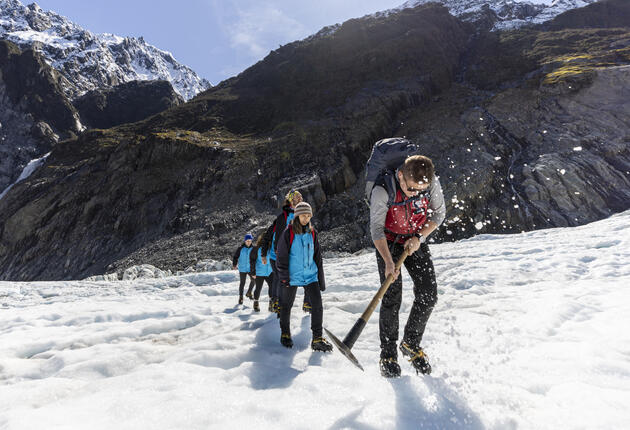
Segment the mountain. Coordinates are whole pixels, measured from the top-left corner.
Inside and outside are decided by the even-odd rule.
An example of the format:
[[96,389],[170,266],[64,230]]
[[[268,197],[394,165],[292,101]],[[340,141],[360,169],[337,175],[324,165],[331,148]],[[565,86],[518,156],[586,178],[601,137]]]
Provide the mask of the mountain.
[[17,46],[10,42],[0,40],[0,193],[17,178],[24,167],[32,160],[40,157],[49,151],[60,140],[67,139],[79,133],[83,127],[77,111],[65,94],[63,87],[68,83],[63,76],[48,65],[40,55],[32,50],[21,51]]
[[367,230],[368,210],[364,200],[364,167],[374,142],[385,137],[406,136],[420,144],[424,152],[434,159],[447,199],[447,220],[433,240],[455,240],[481,233],[503,233],[544,228],[581,225],[629,208],[630,196],[630,78],[630,3],[625,0],[607,0],[562,14],[542,25],[494,31],[451,15],[446,7],[431,2],[388,14],[349,20],[334,30],[280,47],[254,66],[185,103],[138,122],[104,130],[92,130],[56,145],[42,167],[10,190],[0,201],[0,276],[4,279],[67,279],[114,271],[142,262],[173,270],[184,268],[207,256],[218,259],[230,254],[245,232],[257,233],[267,227],[285,191],[298,187],[315,209],[315,222],[326,251],[353,251],[371,244]]
[[539,24],[548,21],[565,12],[597,2],[597,0],[469,0],[409,0],[402,5],[390,11],[384,12],[386,14],[406,8],[410,8],[431,2],[441,3],[454,15],[471,22],[479,21],[490,22],[493,29],[502,29],[515,28],[532,24]]
[[192,69],[177,62],[170,53],[160,50],[149,44],[142,38],[125,38],[111,34],[94,34],[54,12],[44,11],[35,3],[24,6],[17,0],[0,0],[0,38],[10,40],[22,48],[33,47],[41,53],[49,64],[64,75],[71,84],[63,88],[71,100],[91,90],[104,89],[120,84],[137,80],[168,80],[183,98],[187,100],[210,87],[210,83],[196,74]]
[[5,40],[0,40],[0,195],[3,196],[9,186],[17,180],[23,180],[26,168],[32,171],[32,160],[39,160],[59,142],[77,135],[87,127],[104,128],[139,120],[183,103],[183,99],[174,91],[170,83],[166,81],[133,81],[101,90],[92,90],[72,101],[66,95],[65,89],[71,84],[60,73],[47,64],[41,53],[32,49],[21,50],[17,45]]

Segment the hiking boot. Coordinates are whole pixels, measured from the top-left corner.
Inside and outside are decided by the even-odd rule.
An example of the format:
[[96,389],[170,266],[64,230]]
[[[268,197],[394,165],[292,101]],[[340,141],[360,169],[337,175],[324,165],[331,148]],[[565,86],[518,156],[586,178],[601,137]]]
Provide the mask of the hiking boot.
[[431,373],[431,367],[428,361],[428,357],[420,347],[415,347],[403,341],[400,345],[400,349],[403,355],[409,358],[408,362],[409,361],[414,368],[418,374],[421,373],[427,375]]
[[240,296],[239,299],[238,303],[239,305],[243,304],[243,296]]
[[257,300],[255,300],[253,306],[253,310],[256,312],[260,312],[259,301]]
[[282,334],[280,340],[282,345],[287,348],[292,348],[293,344],[293,342],[290,334]]
[[244,295],[251,300],[255,299],[254,298],[253,295],[251,291],[246,291],[248,292]]
[[311,346],[312,350],[316,351],[327,352],[331,352],[333,348],[332,345],[325,338],[321,337],[317,337],[312,340]]
[[379,363],[380,371],[382,376],[388,378],[397,378],[401,376],[401,369],[398,363],[396,358],[381,358]]
[[303,312],[307,313],[311,313],[312,308],[310,303],[306,302],[304,302],[302,308]]

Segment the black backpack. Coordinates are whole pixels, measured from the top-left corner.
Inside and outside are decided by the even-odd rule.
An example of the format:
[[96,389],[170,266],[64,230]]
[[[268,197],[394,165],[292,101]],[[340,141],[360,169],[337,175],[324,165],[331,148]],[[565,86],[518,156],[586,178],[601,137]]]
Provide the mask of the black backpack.
[[388,206],[392,204],[394,200],[396,192],[396,187],[395,172],[404,162],[410,156],[420,154],[420,150],[419,145],[415,144],[404,138],[395,137],[380,140],[375,143],[370,157],[366,166],[366,197],[369,205],[372,191],[375,185],[381,185],[387,190],[389,197]]

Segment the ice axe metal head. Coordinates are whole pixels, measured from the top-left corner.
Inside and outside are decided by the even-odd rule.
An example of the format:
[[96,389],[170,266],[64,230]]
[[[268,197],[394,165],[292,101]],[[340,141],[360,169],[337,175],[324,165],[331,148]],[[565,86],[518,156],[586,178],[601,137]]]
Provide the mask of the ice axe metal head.
[[361,370],[364,371],[363,367],[361,365],[357,359],[353,354],[350,347],[349,347],[332,333],[328,330],[324,328],[324,329],[327,334],[331,339],[333,343],[345,357],[349,359],[353,364]]

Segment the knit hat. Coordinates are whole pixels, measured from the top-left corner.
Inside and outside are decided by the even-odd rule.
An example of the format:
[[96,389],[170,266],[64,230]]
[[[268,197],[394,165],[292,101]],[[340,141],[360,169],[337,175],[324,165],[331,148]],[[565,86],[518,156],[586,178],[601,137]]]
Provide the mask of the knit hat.
[[310,204],[309,204],[305,202],[301,202],[296,206],[294,210],[294,214],[296,217],[302,214],[308,214],[312,216],[313,214],[312,208],[311,208]]
[[288,202],[292,202],[296,194],[302,195],[301,194],[298,190],[292,189],[286,194],[285,198]]
[[248,234],[245,235],[245,239],[244,239],[245,241],[249,240],[253,240],[253,236],[252,235],[248,233]]

